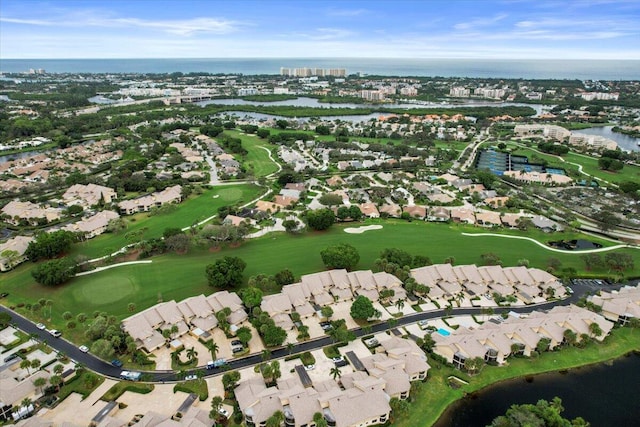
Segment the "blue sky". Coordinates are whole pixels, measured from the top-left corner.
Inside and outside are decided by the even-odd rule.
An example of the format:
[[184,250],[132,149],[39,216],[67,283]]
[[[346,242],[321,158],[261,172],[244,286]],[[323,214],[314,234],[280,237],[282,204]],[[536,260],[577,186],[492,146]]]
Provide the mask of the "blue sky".
[[640,0],[461,0],[313,1],[301,0],[279,1],[236,0],[218,1],[111,0],[107,1],[87,0],[64,1],[0,0],[0,58],[166,58],[307,57],[495,58],[616,59],[640,59]]

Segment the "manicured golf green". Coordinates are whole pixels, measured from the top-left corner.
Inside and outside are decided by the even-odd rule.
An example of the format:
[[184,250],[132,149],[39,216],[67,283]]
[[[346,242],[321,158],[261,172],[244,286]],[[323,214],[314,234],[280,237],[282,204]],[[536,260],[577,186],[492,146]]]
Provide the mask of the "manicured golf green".
[[[291,269],[295,276],[325,270],[320,255],[322,248],[339,243],[350,243],[358,249],[361,257],[358,269],[369,269],[384,248],[395,247],[402,248],[411,253],[429,256],[434,263],[441,263],[448,257],[455,256],[455,264],[481,264],[481,253],[494,252],[501,258],[505,266],[516,265],[519,259],[528,259],[531,267],[546,268],[549,257],[562,261],[562,267],[572,267],[584,274],[584,265],[579,253],[557,253],[548,251],[532,242],[488,236],[478,237],[462,236],[462,232],[486,232],[476,227],[395,220],[375,220],[366,224],[383,224],[383,229],[368,231],[362,234],[346,234],[343,229],[350,225],[336,225],[326,232],[313,232],[294,236],[283,233],[270,234],[261,238],[245,242],[238,248],[228,248],[212,253],[205,249],[193,249],[185,255],[171,254],[155,257],[152,263],[119,267],[74,279],[65,285],[54,289],[42,287],[34,282],[29,273],[32,264],[26,264],[2,276],[6,283],[1,288],[10,293],[7,303],[33,302],[42,297],[55,300],[54,320],[64,311],[91,313],[95,310],[107,311],[120,318],[128,316],[127,303],[135,303],[138,311],[146,308],[161,300],[181,299],[201,293],[208,294],[214,290],[207,285],[204,272],[206,265],[225,255],[241,257],[248,264],[244,274],[245,279],[258,274],[273,274],[285,268]],[[567,240],[585,236],[569,232],[546,234],[538,231],[525,234],[542,242],[563,239]],[[640,275],[640,250],[620,249],[634,257],[635,269],[624,274]],[[610,273],[605,269],[598,269],[590,274],[606,275]],[[610,247],[611,242],[589,238]]]

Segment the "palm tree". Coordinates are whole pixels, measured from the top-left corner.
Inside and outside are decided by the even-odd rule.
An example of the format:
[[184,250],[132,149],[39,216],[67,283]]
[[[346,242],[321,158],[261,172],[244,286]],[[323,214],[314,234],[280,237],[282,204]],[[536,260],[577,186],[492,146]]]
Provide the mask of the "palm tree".
[[208,341],[206,345],[207,348],[210,352],[213,360],[217,359],[216,358],[218,350],[219,352],[219,347],[217,343],[215,341],[211,340],[212,341]]
[[36,378],[33,382],[34,386],[38,389],[41,394],[43,388],[45,384],[46,386],[47,380],[43,377],[38,377],[40,378]]
[[261,353],[261,358],[264,362],[265,361],[269,359],[270,359],[271,355],[271,351],[267,349],[264,349]]
[[194,347],[190,347],[192,348],[187,349],[186,354],[188,359],[191,361],[195,360],[198,354]]
[[129,303],[127,307],[128,311],[132,313],[136,311],[136,304],[134,303]]
[[600,337],[603,333],[603,332],[599,324],[595,322],[594,322],[589,325],[589,331],[592,337]]
[[313,420],[316,426],[317,427],[327,427],[328,425],[326,420],[321,412],[316,412],[313,416]]
[[31,366],[31,361],[27,359],[25,359],[21,361],[19,366],[20,366],[21,369],[26,369],[29,377],[30,374],[30,370],[29,369],[32,365]]
[[223,401],[222,397],[218,396],[214,396],[212,399],[211,404],[211,410],[209,414],[209,418],[214,419],[218,418],[219,414],[219,410],[221,409]]
[[293,343],[289,342],[286,346],[288,351],[288,353],[290,356],[295,346]]
[[337,378],[341,378],[341,373],[340,369],[336,366],[330,369],[330,376],[331,374],[333,378],[335,381],[337,376]]
[[53,372],[57,375],[63,374],[62,373],[64,369],[63,365],[59,364],[58,364],[53,367]]
[[35,358],[31,360],[31,367],[37,370],[41,365],[41,361],[39,359],[35,359]]
[[266,420],[266,427],[280,427],[280,425],[284,422],[285,416],[284,418],[284,413],[281,411],[276,411],[273,415]]
[[50,384],[58,389],[60,385],[63,381],[61,376],[57,375],[54,375],[49,378],[49,380]]
[[405,303],[403,299],[400,299],[396,302],[395,307],[399,310],[397,311],[401,311],[405,305]]
[[28,397],[25,397],[21,402],[21,406],[25,408],[27,408],[32,404],[32,400]]

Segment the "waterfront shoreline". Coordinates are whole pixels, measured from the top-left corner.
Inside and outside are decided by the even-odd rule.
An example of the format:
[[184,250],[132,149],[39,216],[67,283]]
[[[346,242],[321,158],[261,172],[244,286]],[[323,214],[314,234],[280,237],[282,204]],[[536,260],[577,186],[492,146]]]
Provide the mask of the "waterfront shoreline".
[[[509,380],[589,366],[617,359],[640,349],[640,331],[629,328],[617,328],[612,333],[603,343],[597,344],[592,342],[582,349],[576,347],[566,348],[556,352],[547,352],[536,358],[513,358],[509,360],[509,366],[497,367],[487,366],[477,375],[469,377],[461,371],[439,365],[431,369],[427,381],[415,397],[407,414],[396,419],[394,425],[402,427],[418,426],[431,427],[438,427],[447,411],[452,405],[469,394],[476,393]],[[468,380],[469,384],[454,390],[447,385],[446,377],[453,375]],[[435,375],[430,374],[437,371]]]

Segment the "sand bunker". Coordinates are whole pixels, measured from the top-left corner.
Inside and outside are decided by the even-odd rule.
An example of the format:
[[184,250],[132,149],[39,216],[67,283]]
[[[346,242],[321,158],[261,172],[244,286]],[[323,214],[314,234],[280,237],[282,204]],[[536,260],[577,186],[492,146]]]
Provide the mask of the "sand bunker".
[[344,229],[345,232],[351,234],[361,234],[367,231],[372,230],[378,230],[383,228],[383,226],[381,225],[371,225],[367,226],[363,226],[355,228],[348,228]]

